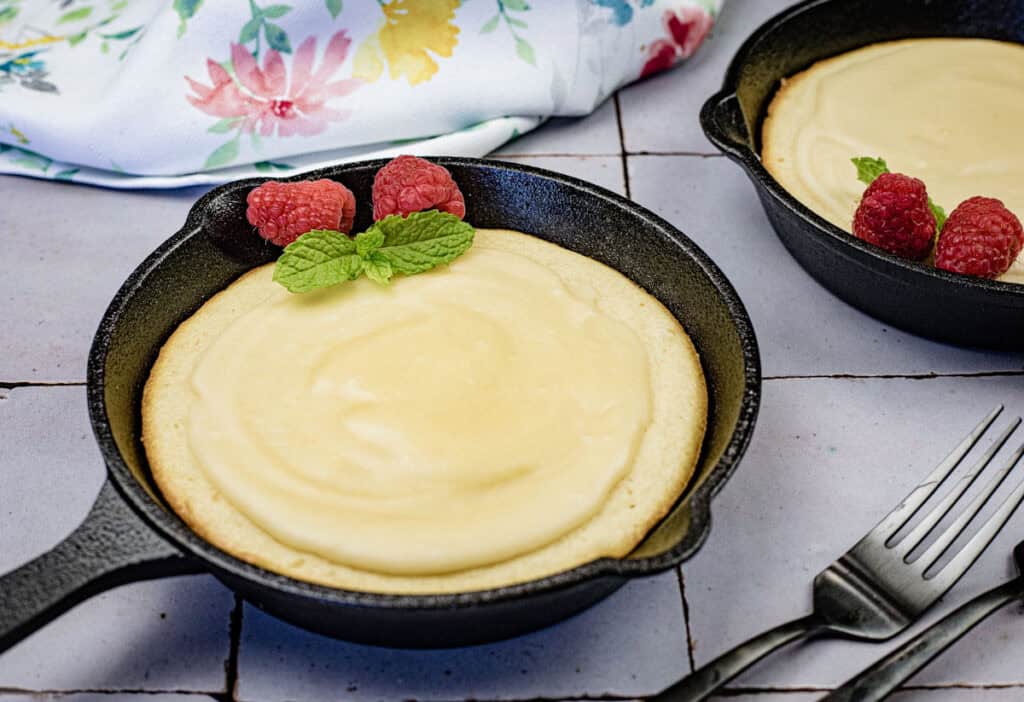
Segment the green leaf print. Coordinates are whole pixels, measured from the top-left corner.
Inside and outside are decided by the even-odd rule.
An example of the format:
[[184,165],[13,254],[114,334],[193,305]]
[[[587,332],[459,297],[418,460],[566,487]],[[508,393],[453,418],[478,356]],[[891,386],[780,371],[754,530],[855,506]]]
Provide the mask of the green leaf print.
[[54,177],[59,180],[72,180],[73,176],[78,173],[80,169],[76,168],[71,168],[58,172]]
[[82,31],[82,32],[69,36],[67,40],[70,47],[74,47],[88,36],[88,31]]
[[89,17],[94,9],[90,6],[87,6],[64,13],[58,20],[58,24],[62,24],[70,22],[74,22],[83,20]]
[[223,118],[206,130],[211,133],[221,134],[222,133],[227,133],[234,130],[237,118]]
[[532,46],[524,39],[518,36],[515,37],[516,48],[516,52],[521,59],[532,65],[535,65],[535,55]]
[[209,169],[215,169],[229,164],[235,160],[239,154],[239,139],[237,135],[236,137],[222,145],[212,152],[204,164],[204,168]]
[[263,22],[262,17],[254,17],[247,22],[242,28],[240,33],[239,40],[239,44],[245,44],[256,39],[258,35]]
[[110,34],[100,34],[101,37],[111,40],[122,40],[130,38],[142,29],[142,25],[134,28]]
[[280,26],[266,21],[264,26],[266,39],[271,48],[284,53],[291,53],[292,49],[286,33]]
[[480,32],[481,34],[485,34],[493,32],[497,27],[500,19],[500,15],[496,14],[481,27]]
[[527,23],[523,21],[513,17],[507,17],[507,21],[509,25],[515,26],[521,28],[525,28],[529,27]]
[[191,19],[202,5],[203,0],[174,0],[173,4],[173,8],[178,15],[180,20],[177,35],[179,38],[185,33],[187,20]]
[[530,6],[523,0],[503,0],[503,4],[506,9],[514,11],[526,11],[530,10]]
[[257,171],[262,172],[271,172],[275,170],[287,171],[294,169],[291,165],[284,163],[268,161],[261,161],[253,164]]
[[293,8],[288,5],[272,5],[262,9],[262,14],[267,17],[272,18],[278,18],[288,13]]
[[18,7],[8,6],[0,9],[0,23],[5,23],[10,21],[17,17],[18,13]]
[[333,19],[337,19],[338,15],[342,12],[343,6],[342,0],[326,0],[326,6]]

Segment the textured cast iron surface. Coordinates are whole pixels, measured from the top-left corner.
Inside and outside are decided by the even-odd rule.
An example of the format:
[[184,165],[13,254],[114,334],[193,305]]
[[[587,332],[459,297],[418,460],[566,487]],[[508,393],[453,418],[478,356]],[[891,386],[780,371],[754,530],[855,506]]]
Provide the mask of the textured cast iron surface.
[[982,37],[1024,43],[1024,0],[944,0],[813,0],[801,3],[763,24],[741,47],[728,70],[722,90],[706,101],[701,113],[702,126],[712,142],[743,167],[754,184],[771,224],[788,250],[817,281],[850,304],[886,322],[918,334],[962,345],[1019,350],[1024,349],[1024,286],[951,274],[896,257],[857,239],[809,210],[783,189],[763,167],[759,158],[761,121],[781,79],[808,67],[816,61],[879,41],[928,36]]
[[139,518],[117,494],[109,481],[105,481],[93,507],[81,526],[56,547],[12,572],[0,577],[0,651],[5,650],[68,609],[97,593],[128,582],[177,574],[203,571],[202,563],[186,556],[143,524]]
[[[244,218],[245,196],[258,180],[235,182],[211,191],[194,206],[183,228],[138,267],[114,298],[94,339],[87,372],[90,418],[113,485],[151,528],[251,601],[287,621],[332,636],[382,645],[413,647],[453,646],[495,640],[551,624],[584,608],[618,588],[627,578],[659,572],[691,556],[706,539],[710,523],[709,500],[734,470],[749,441],[760,400],[760,369],[754,334],[744,308],[724,276],[694,244],[662,220],[617,195],[575,179],[530,168],[472,159],[437,159],[451,170],[466,198],[467,220],[480,227],[509,227],[532,233],[616,267],[658,297],[685,325],[700,352],[711,399],[709,426],[696,479],[668,518],[627,558],[598,560],[547,578],[488,591],[436,596],[398,596],[351,592],[298,581],[247,564],[203,541],[162,504],[153,486],[139,439],[139,397],[151,364],[168,334],[207,299],[249,267],[272,260],[280,251],[256,238]],[[368,225],[371,179],[383,160],[326,169],[311,176],[338,179],[353,190],[360,204],[356,228]],[[154,560],[153,577],[167,559],[168,545],[150,535],[139,543],[135,558]],[[100,502],[93,514],[122,516],[123,506]],[[52,576],[38,571],[39,583]]]

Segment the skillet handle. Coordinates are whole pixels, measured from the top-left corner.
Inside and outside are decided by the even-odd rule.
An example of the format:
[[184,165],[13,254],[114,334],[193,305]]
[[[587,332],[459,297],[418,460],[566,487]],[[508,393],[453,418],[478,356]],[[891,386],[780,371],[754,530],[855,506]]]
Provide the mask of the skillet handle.
[[139,518],[117,493],[108,479],[103,485],[93,506],[81,525],[53,549],[0,578],[0,652],[4,651],[83,600],[101,592],[129,582],[203,571],[199,562],[187,557],[158,535]]
[[700,122],[708,138],[728,156],[738,159],[752,152],[751,137],[736,93],[720,93],[715,94],[703,104],[700,115]]

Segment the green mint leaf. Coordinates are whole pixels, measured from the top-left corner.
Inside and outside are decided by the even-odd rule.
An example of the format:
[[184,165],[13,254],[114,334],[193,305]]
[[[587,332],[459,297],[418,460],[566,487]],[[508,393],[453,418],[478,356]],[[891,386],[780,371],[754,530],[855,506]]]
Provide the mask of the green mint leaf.
[[884,159],[880,158],[864,157],[859,157],[850,159],[857,169],[857,178],[869,186],[879,175],[889,172],[888,167]]
[[937,231],[941,231],[943,225],[946,220],[947,216],[944,209],[940,206],[934,203],[930,197],[928,199],[928,205],[936,220],[936,227]]
[[365,260],[385,243],[385,234],[380,228],[371,227],[370,229],[358,234],[355,238],[355,245],[357,254]]
[[377,252],[388,261],[395,272],[410,275],[426,271],[453,260],[469,249],[472,244],[475,232],[474,228],[453,215],[435,210],[412,213],[406,219],[394,214],[374,224],[367,233],[376,229],[384,234],[384,242]]
[[306,292],[357,278],[363,270],[363,261],[357,253],[355,242],[341,232],[330,230],[311,230],[287,246],[275,266],[273,280],[294,293]]
[[367,278],[380,285],[388,285],[394,273],[392,265],[384,255],[377,251],[373,251],[367,257],[363,259],[363,271]]

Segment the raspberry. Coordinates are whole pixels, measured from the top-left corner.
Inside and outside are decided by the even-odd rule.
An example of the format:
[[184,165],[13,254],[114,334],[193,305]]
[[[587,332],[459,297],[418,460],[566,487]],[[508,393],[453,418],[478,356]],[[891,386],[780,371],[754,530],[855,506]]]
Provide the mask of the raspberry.
[[262,237],[280,246],[286,246],[303,234],[313,229],[329,229],[349,233],[352,229],[355,212],[355,198],[351,191],[343,185],[334,181],[323,179],[315,181],[286,182],[268,181],[251,191],[247,198],[248,208],[246,214],[248,221],[257,228]]
[[994,279],[1005,273],[1024,247],[1024,231],[1018,218],[997,199],[981,197],[972,197],[962,203],[950,214],[943,227],[938,241],[936,253],[936,267],[948,271]]
[[896,255],[915,260],[922,260],[929,254],[935,234],[936,220],[928,205],[928,198],[924,183],[916,178],[896,173],[883,173],[874,180],[865,191],[854,217],[853,232],[857,237]]
[[466,215],[463,195],[446,168],[417,157],[408,155],[401,155],[391,161],[377,172],[372,189],[373,213],[375,222],[393,214],[407,216],[413,212],[430,209],[436,209],[450,213],[461,219]]

